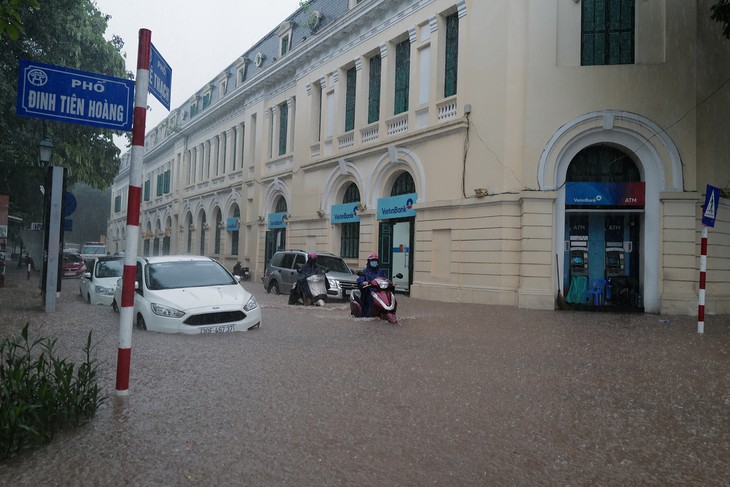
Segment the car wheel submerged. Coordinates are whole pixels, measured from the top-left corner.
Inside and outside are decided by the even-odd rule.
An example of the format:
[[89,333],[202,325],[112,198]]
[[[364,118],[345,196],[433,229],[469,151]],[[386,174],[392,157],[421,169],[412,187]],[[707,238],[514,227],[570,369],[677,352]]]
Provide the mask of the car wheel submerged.
[[277,295],[281,294],[281,292],[278,284],[276,281],[272,281],[269,286],[269,292]]
[[146,323],[144,319],[141,315],[138,315],[137,320],[137,328],[141,330],[147,330]]
[[112,307],[115,312],[119,312],[119,308],[116,301],[117,300],[113,300],[112,305]]
[[90,294],[87,293],[87,303],[90,304],[91,304],[91,301]]

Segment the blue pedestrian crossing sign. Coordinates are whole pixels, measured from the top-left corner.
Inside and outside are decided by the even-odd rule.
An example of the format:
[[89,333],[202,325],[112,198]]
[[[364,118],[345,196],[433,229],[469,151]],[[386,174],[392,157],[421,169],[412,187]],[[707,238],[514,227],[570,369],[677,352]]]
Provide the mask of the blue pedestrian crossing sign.
[[703,207],[702,224],[709,227],[714,227],[720,198],[720,189],[712,186],[708,184],[707,186],[705,203]]

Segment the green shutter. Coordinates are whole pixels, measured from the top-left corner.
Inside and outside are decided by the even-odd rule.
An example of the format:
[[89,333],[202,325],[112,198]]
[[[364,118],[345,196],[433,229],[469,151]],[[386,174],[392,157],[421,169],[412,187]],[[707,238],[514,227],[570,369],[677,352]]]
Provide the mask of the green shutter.
[[458,46],[459,24],[458,13],[454,13],[446,17],[446,33],[445,66],[444,97],[454,96],[457,92],[457,79],[458,57]]
[[157,181],[156,196],[158,197],[162,195],[163,194],[164,182],[164,174],[160,174],[158,175],[157,176]]
[[163,192],[165,193],[165,194],[170,192],[171,191],[170,184],[171,174],[171,170],[167,170],[164,174]]
[[149,179],[145,181],[144,186],[144,201],[149,201],[150,199],[150,181]]
[[409,86],[410,68],[410,41],[406,40],[396,45],[396,59],[395,86],[394,115],[408,111]]
[[287,148],[287,139],[288,117],[288,106],[285,102],[279,106],[280,117],[279,120],[279,149],[278,154],[283,156],[286,152]]
[[345,115],[345,133],[354,129],[355,117],[356,87],[356,68],[353,67],[347,70],[346,77],[346,92]]
[[368,124],[373,123],[379,120],[380,109],[381,65],[381,58],[379,54],[370,58],[369,88],[368,111]]

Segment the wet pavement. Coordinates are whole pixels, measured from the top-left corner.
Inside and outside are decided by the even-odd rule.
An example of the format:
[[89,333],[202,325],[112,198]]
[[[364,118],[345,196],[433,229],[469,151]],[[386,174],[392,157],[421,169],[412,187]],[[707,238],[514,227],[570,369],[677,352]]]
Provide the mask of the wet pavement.
[[30,486],[45,485],[470,485],[728,485],[730,466],[730,317],[707,316],[704,335],[696,334],[696,318],[637,314],[519,310],[508,307],[434,303],[399,296],[399,327],[374,319],[353,319],[345,303],[329,303],[324,309],[287,305],[287,296],[267,295],[258,281],[243,284],[256,295],[263,308],[263,327],[252,332],[201,336],[165,335],[134,330],[129,397],[114,396],[119,316],[108,307],[87,305],[78,294],[78,280],[66,280],[55,313],[45,314],[34,281],[26,281],[21,273],[10,272],[0,293],[0,336],[16,335],[27,320],[33,336],[54,336],[66,356],[80,359],[86,335],[91,329],[102,374],[100,384],[110,397],[90,423],[58,435],[52,443],[0,464],[0,485]]

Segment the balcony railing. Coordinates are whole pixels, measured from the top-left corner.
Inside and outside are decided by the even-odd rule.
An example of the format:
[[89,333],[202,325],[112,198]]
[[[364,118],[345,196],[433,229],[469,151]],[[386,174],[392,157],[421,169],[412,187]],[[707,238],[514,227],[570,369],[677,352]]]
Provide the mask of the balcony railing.
[[387,135],[390,136],[405,132],[408,130],[408,113],[400,115],[386,122],[387,128]]
[[361,129],[361,137],[362,143],[370,142],[378,139],[379,135],[379,123],[374,124],[369,126]]
[[349,148],[354,146],[354,132],[350,132],[338,137],[338,149],[341,150]]
[[438,120],[440,121],[455,117],[457,114],[457,98],[451,98],[438,104],[437,105],[437,112]]

